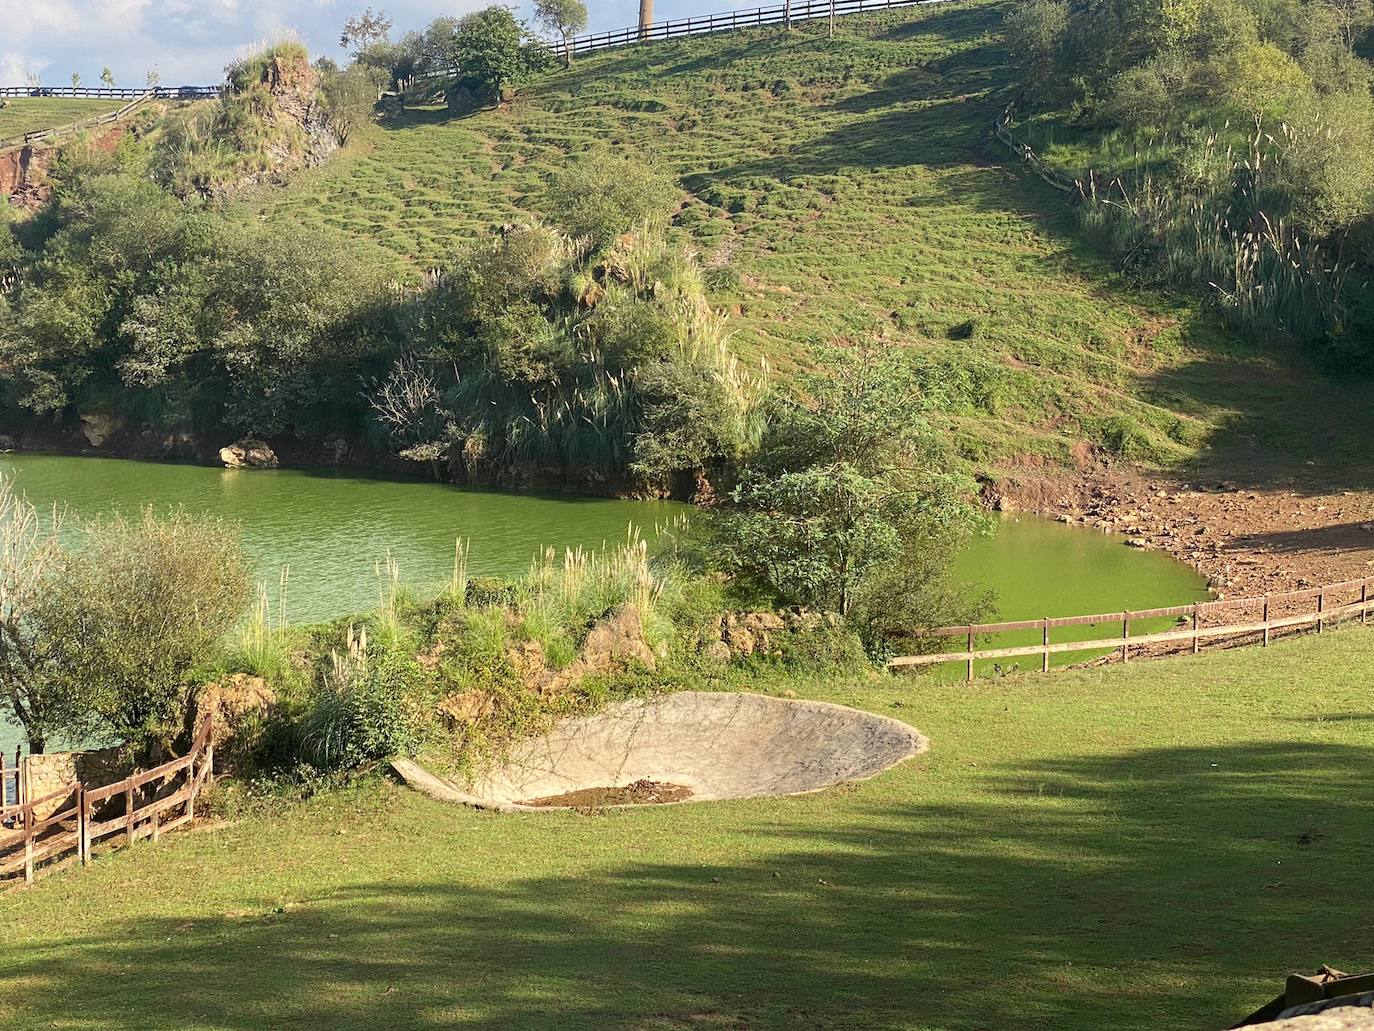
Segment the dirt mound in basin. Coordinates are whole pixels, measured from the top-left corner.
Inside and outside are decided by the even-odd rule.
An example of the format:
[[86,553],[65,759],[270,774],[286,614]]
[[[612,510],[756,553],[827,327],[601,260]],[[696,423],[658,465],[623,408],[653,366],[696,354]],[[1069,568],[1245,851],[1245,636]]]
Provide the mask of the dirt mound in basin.
[[642,779],[624,787],[594,787],[548,797],[528,800],[519,804],[535,807],[555,807],[594,808],[607,806],[661,804],[688,800],[692,794],[691,790],[683,786]]
[[[591,716],[561,721],[548,735],[519,743],[505,763],[464,785],[437,776],[405,759],[392,764],[409,784],[436,797],[485,807],[518,810],[716,800],[805,793],[872,776],[927,749],[927,739],[910,726],[887,717],[833,704],[742,693],[680,692],[660,698],[619,702]],[[680,797],[633,798],[638,785],[653,785],[641,793],[660,794],[673,787],[688,793]],[[615,788],[624,798],[608,795]]]

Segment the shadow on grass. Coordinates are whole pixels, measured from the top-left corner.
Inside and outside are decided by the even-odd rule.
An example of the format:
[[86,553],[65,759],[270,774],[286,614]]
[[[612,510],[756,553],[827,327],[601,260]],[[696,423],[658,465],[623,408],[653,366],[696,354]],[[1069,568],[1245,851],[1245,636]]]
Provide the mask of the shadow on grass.
[[5,973],[27,985],[21,1004],[31,1026],[64,1016],[90,1026],[267,1028],[272,1027],[760,1028],[765,1027],[1081,1028],[1223,1027],[1264,999],[1286,971],[1326,960],[1348,970],[1374,964],[1364,909],[1351,904],[1374,857],[1374,752],[1362,747],[1296,744],[1145,751],[989,770],[963,804],[930,804],[917,795],[900,805],[832,807],[832,826],[801,823],[818,812],[807,803],[761,805],[748,850],[715,863],[621,861],[566,878],[522,873],[519,821],[510,821],[509,877],[494,884],[466,878],[461,837],[453,839],[455,877],[346,886],[279,909],[191,920],[140,920],[6,958]]

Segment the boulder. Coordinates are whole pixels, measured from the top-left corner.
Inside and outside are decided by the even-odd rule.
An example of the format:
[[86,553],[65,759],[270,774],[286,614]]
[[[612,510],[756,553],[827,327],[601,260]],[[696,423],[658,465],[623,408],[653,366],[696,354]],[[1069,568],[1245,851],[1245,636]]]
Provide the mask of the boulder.
[[227,468],[252,468],[265,469],[278,467],[279,463],[277,456],[270,446],[260,439],[249,437],[220,449],[219,458]]
[[99,447],[114,433],[122,427],[122,421],[117,417],[103,413],[82,413],[80,417],[82,432],[89,444],[93,447]]

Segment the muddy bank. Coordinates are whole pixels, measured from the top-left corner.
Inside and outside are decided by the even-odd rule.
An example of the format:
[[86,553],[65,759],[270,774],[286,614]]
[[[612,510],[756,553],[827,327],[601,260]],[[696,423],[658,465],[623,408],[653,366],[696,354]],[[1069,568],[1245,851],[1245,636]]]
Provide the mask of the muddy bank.
[[1244,488],[1227,481],[1199,481],[1106,466],[1083,472],[1006,478],[997,485],[1012,506],[1122,536],[1129,546],[1163,551],[1199,570],[1220,598],[1274,593],[1374,575],[1374,493],[1322,489]]

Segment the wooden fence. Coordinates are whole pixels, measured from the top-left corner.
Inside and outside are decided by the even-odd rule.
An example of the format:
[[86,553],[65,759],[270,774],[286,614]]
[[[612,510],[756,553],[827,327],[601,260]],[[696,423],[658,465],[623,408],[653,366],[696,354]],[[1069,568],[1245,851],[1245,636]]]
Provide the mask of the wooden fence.
[[[196,799],[213,773],[213,717],[206,716],[187,755],[108,785],[88,789],[76,781],[44,796],[0,806],[0,879],[22,879],[30,884],[41,871],[41,865],[73,855],[85,866],[90,862],[93,847],[104,838],[118,837],[126,847],[142,837],[158,840],[162,834],[193,822]],[[41,815],[56,802],[56,811]]]
[[125,118],[143,104],[152,99],[152,93],[145,93],[112,112],[57,127],[43,129],[17,136],[0,140],[0,150],[63,138],[83,132],[100,126],[117,122]]
[[[1151,656],[1182,651],[1197,654],[1205,641],[1269,644],[1275,636],[1314,629],[1318,633],[1341,620],[1356,619],[1366,624],[1371,606],[1369,578],[1304,590],[1262,596],[1112,613],[945,627],[923,631],[921,635],[933,638],[963,638],[966,647],[960,651],[900,657],[888,661],[889,669],[904,669],[954,662],[965,663],[967,679],[973,680],[975,661],[1039,657],[1041,672],[1049,671],[1051,655],[1083,651],[1116,652],[1125,663],[1133,654]],[[1122,632],[1111,637],[1095,636],[1090,640],[1051,641],[1053,629],[1075,626],[1097,626],[1119,624]],[[993,634],[1040,630],[1039,644],[977,649],[977,639]],[[1174,629],[1131,636],[1132,623],[1173,617],[1178,623]]]
[[0,87],[0,97],[134,100],[146,95],[158,99],[190,99],[211,98],[219,95],[226,87],[220,86],[187,86],[169,87],[159,86],[142,88],[33,86]]
[[700,17],[672,20],[573,37],[566,46],[561,40],[548,45],[560,57],[570,48],[574,56],[636,43],[660,41],[689,36],[780,24],[790,27],[793,23],[894,8],[950,2],[949,0],[824,0],[799,0],[793,3],[716,13]]
[[1012,132],[1011,127],[1017,102],[1013,101],[1005,107],[994,123],[994,131],[997,137],[1015,154],[1031,167],[1041,179],[1057,190],[1066,194],[1080,190],[1076,181],[1066,176],[1040,157],[1029,144],[1021,140]]

